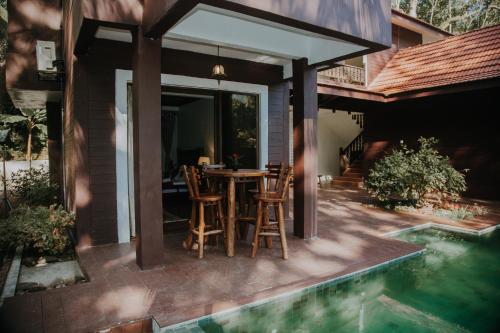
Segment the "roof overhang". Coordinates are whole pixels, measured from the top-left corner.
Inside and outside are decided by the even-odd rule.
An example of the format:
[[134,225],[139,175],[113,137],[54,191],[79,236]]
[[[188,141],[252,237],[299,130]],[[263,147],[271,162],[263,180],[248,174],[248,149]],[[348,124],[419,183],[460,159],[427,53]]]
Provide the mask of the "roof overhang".
[[[272,57],[290,62],[294,59],[307,58],[311,66],[328,66],[339,60],[384,49],[390,46],[390,6],[385,1],[369,2],[362,0],[354,0],[349,2],[328,0],[310,0],[301,2],[289,0],[263,1],[257,0],[158,0],[144,3],[142,25],[146,36],[152,38],[168,38],[175,45],[192,43],[207,48],[219,45],[233,53],[242,52],[257,54],[261,58]],[[85,53],[86,47],[101,27],[125,28],[118,26],[121,22],[114,20],[111,25],[100,19],[95,19],[84,15],[75,53]]]
[[259,54],[272,56],[284,59],[294,59],[307,58],[312,65],[338,58],[367,49],[367,47],[340,39],[262,19],[248,15],[202,4],[198,4],[164,35],[170,39],[213,45],[220,45],[231,49],[248,51]]
[[496,77],[488,79],[464,82],[442,86],[430,87],[423,89],[405,91],[394,94],[386,94],[369,90],[364,88],[358,88],[350,86],[338,85],[322,80],[318,80],[318,94],[336,96],[341,98],[345,106],[347,101],[357,101],[367,103],[387,104],[406,100],[419,99],[438,95],[453,94],[464,92],[481,90],[500,87],[500,77]]

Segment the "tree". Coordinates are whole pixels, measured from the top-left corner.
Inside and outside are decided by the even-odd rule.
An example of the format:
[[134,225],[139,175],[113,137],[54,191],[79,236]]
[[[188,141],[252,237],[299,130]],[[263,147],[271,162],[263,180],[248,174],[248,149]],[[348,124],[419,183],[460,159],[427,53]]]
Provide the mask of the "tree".
[[442,29],[454,33],[462,33],[500,23],[500,0],[392,0],[392,6],[396,9],[425,21]]
[[416,18],[417,16],[417,10],[418,0],[410,0],[410,4],[409,15]]
[[38,133],[47,136],[47,127],[44,123],[46,122],[46,110],[42,109],[21,109],[21,115],[16,115],[0,114],[0,122],[6,125],[11,124],[21,124],[25,128],[27,132],[26,149],[26,160],[28,160],[31,168],[33,135]]

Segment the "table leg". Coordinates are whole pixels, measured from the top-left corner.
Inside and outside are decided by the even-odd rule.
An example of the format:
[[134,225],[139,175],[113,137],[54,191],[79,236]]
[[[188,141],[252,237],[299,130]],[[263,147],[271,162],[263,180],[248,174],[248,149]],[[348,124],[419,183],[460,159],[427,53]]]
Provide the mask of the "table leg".
[[235,230],[235,210],[236,206],[235,197],[235,179],[231,177],[228,181],[228,210],[227,215],[228,213],[227,232],[227,256],[232,257],[234,256]]

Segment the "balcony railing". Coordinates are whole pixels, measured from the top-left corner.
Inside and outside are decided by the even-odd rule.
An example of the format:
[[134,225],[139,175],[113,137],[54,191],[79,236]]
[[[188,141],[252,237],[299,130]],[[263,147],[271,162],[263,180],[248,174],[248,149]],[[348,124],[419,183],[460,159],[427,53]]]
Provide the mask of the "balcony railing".
[[365,85],[365,70],[364,68],[348,65],[340,65],[340,66],[325,70],[318,73],[320,77],[339,82],[339,83],[343,83],[356,85],[363,86]]

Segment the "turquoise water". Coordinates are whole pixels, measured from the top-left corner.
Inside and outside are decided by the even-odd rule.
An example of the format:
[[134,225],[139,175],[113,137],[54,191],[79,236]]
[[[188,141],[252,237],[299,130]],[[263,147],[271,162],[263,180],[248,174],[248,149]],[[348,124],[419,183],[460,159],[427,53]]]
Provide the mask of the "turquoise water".
[[202,319],[195,323],[174,329],[169,332],[267,332],[271,333],[290,332],[361,332],[365,333],[374,332],[500,332],[500,231],[483,237],[466,236],[433,230],[424,230],[405,234],[398,238],[402,240],[427,246],[425,254],[342,282],[328,283],[282,299],[255,306],[243,308],[235,313]]

